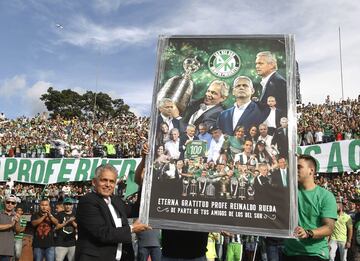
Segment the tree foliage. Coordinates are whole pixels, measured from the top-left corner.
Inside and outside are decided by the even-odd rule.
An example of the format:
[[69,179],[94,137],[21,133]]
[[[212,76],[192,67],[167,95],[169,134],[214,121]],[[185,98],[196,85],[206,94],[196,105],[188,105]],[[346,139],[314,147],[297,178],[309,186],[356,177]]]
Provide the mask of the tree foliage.
[[52,118],[56,117],[58,115],[68,119],[73,117],[86,118],[90,118],[97,117],[95,118],[105,117],[110,118],[115,117],[123,113],[129,113],[129,106],[124,103],[123,99],[112,99],[108,94],[100,92],[99,93],[88,91],[82,95],[70,89],[60,91],[56,90],[52,87],[49,87],[46,93],[42,94],[40,98],[45,104]]

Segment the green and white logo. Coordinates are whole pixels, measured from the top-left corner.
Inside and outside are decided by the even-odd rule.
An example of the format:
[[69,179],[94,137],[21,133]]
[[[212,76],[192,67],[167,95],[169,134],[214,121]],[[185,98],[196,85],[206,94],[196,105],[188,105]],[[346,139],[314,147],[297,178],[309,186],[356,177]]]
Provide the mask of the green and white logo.
[[225,49],[221,49],[223,50],[219,50],[212,54],[208,62],[208,66],[210,71],[216,76],[223,78],[227,78],[232,76],[236,74],[240,68],[241,62],[240,58],[236,53],[231,50]]

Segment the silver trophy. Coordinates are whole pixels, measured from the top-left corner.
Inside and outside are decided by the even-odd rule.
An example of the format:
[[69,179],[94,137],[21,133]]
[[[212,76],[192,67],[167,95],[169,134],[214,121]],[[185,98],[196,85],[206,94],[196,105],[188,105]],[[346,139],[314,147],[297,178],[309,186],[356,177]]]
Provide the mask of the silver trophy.
[[234,176],[232,178],[231,176],[230,183],[230,191],[232,198],[236,198],[237,194],[238,187],[239,183],[238,179]]
[[215,196],[215,186],[213,184],[213,180],[211,179],[209,180],[209,184],[206,188],[206,196],[212,198],[216,197]]
[[197,181],[193,178],[192,180],[191,178],[190,185],[190,192],[189,194],[193,197],[195,197],[197,194]]
[[185,71],[181,76],[178,75],[174,76],[168,80],[166,82],[159,91],[157,96],[157,100],[159,101],[164,98],[169,98],[173,100],[177,107],[181,116],[186,108],[189,102],[193,92],[193,83],[191,79],[191,74],[197,71],[200,67],[200,63],[197,59],[197,57],[193,58],[186,58],[183,63],[183,67]]
[[183,183],[183,187],[182,196],[187,196],[188,186],[189,188],[189,182],[188,178],[184,178],[182,182]]

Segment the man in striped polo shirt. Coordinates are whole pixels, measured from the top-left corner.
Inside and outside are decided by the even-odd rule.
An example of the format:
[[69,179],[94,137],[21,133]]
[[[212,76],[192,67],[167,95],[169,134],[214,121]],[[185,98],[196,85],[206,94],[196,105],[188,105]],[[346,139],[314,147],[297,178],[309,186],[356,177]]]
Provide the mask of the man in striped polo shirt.
[[16,213],[19,217],[20,231],[19,233],[15,235],[15,260],[17,261],[20,259],[22,252],[23,244],[24,232],[26,228],[27,222],[27,220],[22,216],[24,212],[23,213],[23,208],[20,206],[19,205],[16,209]]

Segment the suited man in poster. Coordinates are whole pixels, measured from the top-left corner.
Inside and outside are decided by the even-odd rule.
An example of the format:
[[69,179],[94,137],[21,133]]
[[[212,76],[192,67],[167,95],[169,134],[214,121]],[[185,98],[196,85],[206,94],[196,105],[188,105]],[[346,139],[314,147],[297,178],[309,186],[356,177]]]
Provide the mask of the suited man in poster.
[[279,128],[275,130],[272,140],[271,139],[271,144],[276,146],[278,151],[279,151],[279,156],[287,158],[288,156],[288,119],[284,117],[280,119],[280,126]]
[[245,130],[249,130],[251,126],[258,125],[265,120],[265,113],[261,111],[257,104],[255,102],[251,101],[251,97],[254,92],[253,84],[250,78],[243,76],[239,76],[234,80],[233,87],[233,94],[236,98],[236,102],[234,106],[220,113],[217,124],[224,134],[230,135],[234,135],[234,131],[237,126],[243,126]]
[[286,159],[282,157],[278,159],[278,164],[279,168],[273,171],[272,175],[272,186],[279,188],[287,188],[289,185],[289,171],[287,165]]
[[280,127],[280,120],[283,116],[283,112],[276,106],[276,101],[275,97],[271,96],[269,96],[267,100],[267,102],[268,108],[265,109],[265,113],[267,116],[266,120],[264,122],[268,127],[268,133],[269,135],[273,135],[275,130]]
[[169,98],[164,98],[159,101],[158,106],[159,113],[157,123],[157,129],[158,133],[160,131],[160,127],[163,122],[167,123],[169,130],[171,130],[176,127],[179,131],[181,128],[179,119],[173,118],[173,113],[175,106],[173,101]]
[[260,84],[262,86],[262,90],[261,94],[259,98],[259,105],[266,109],[267,106],[267,100],[269,96],[275,97],[277,103],[277,107],[284,112],[288,111],[287,110],[287,88],[286,81],[277,71],[277,61],[275,55],[269,51],[265,51],[257,54],[255,63],[256,65],[256,71],[258,75],[262,77]]
[[205,124],[208,130],[212,128],[216,123],[218,116],[224,109],[221,103],[228,97],[229,91],[229,87],[227,83],[223,81],[219,80],[213,80],[210,84],[207,90],[203,99],[191,101],[187,108],[188,112],[183,119],[184,124],[193,124],[198,128],[201,123]]

